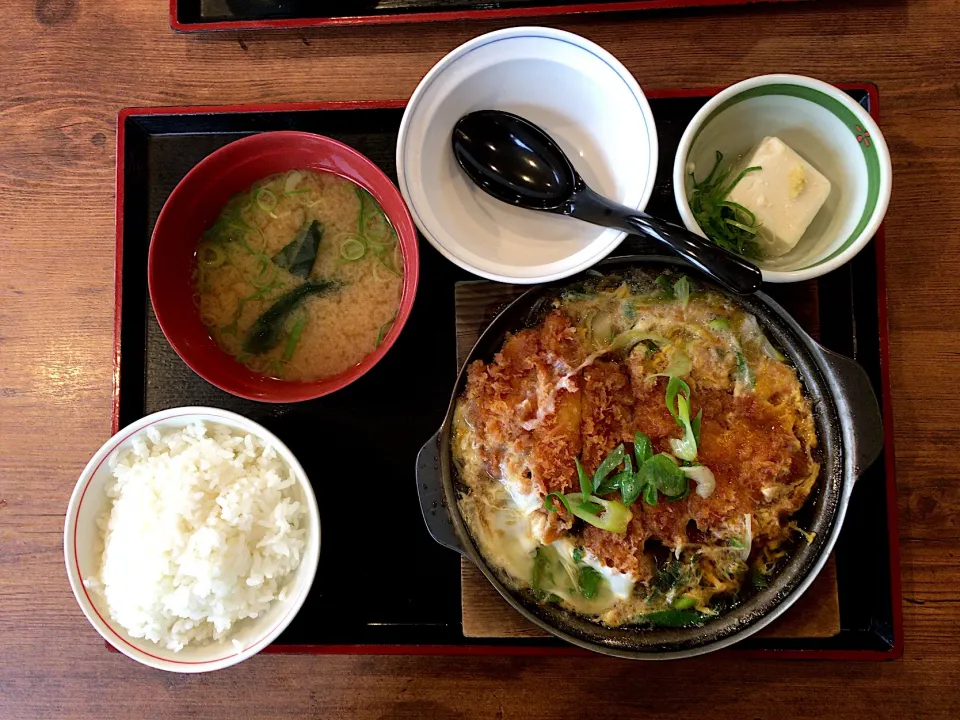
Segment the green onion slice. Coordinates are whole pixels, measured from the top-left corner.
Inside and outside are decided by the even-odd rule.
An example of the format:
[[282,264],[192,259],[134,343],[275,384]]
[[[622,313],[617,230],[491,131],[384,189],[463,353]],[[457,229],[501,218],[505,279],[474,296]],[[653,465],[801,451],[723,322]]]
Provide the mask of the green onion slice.
[[671,604],[671,607],[676,610],[688,610],[694,607],[697,603],[696,598],[688,595],[685,595],[675,599]]
[[585,488],[580,474],[582,470],[578,462],[578,474],[581,478],[581,491],[586,494],[589,494],[596,491],[606,477],[624,461],[625,454],[624,445],[621,443],[601,462],[593,476],[592,483]]
[[679,416],[677,400],[678,394],[683,393],[689,401],[691,391],[688,383],[677,377],[671,377],[667,386],[665,398],[665,404],[679,426],[684,426]]
[[371,240],[385,244],[391,234],[392,229],[384,214],[379,209],[374,206],[362,219],[361,229],[363,235]]
[[582,494],[585,496],[589,496],[593,490],[593,486],[592,481],[581,464],[579,458],[575,458],[575,463],[579,482]]
[[585,599],[593,599],[597,594],[601,582],[603,578],[600,572],[590,566],[584,566],[579,569],[578,576],[578,588]]
[[273,211],[276,207],[278,202],[277,197],[272,191],[265,187],[257,189],[255,200],[258,207],[264,212],[275,218]]
[[379,327],[376,343],[376,347],[379,347],[382,343],[396,319],[396,314],[391,319]]
[[399,277],[402,275],[384,259],[382,253],[375,253],[375,256],[380,263],[384,268],[395,276]]
[[673,354],[668,365],[663,372],[649,375],[648,378],[657,377],[680,378],[689,374],[692,370],[692,362],[690,358],[683,349],[677,349]]
[[563,494],[556,492],[551,492],[544,497],[544,505],[547,510],[551,512],[558,512],[557,508],[553,503],[553,499],[557,499],[560,502],[570,515],[574,515],[569,501]]
[[[687,479],[683,472],[669,456],[661,453],[647,460],[638,472],[640,482],[646,487],[652,487],[668,497],[675,497],[687,491]],[[646,490],[644,497],[646,502],[647,497]],[[657,503],[647,503],[653,505]]]
[[743,385],[746,389],[751,390],[755,387],[756,377],[754,372],[750,367],[744,356],[741,352],[736,352],[736,359],[737,364],[736,373],[736,380]]
[[210,243],[203,243],[198,247],[197,256],[199,262],[203,267],[212,269],[222,266],[226,259],[226,255],[220,247]]
[[697,445],[690,418],[690,405],[688,397],[681,394],[677,396],[678,414],[680,422],[685,431],[682,439],[670,438],[670,444],[673,454],[680,459],[692,462],[696,460],[697,454]]
[[293,325],[287,338],[282,358],[283,362],[289,362],[298,344],[308,318],[306,314],[299,316]]
[[689,300],[691,288],[688,278],[684,275],[673,286],[674,293],[676,297],[680,302],[683,309],[687,307]]
[[634,452],[638,470],[648,460],[653,456],[652,448],[652,444],[649,437],[644,433],[637,431],[634,438]]
[[623,504],[629,506],[635,503],[640,496],[644,488],[639,473],[629,473],[622,473],[619,477],[618,485],[621,492],[621,497]]
[[701,408],[691,422],[691,426],[696,446],[699,447],[703,413],[703,409]]
[[[285,195],[290,195],[295,194],[295,187],[299,184],[303,177],[303,173],[296,170],[294,170],[287,173],[284,180],[283,191]],[[309,192],[309,190],[298,191],[301,192]]]
[[366,253],[366,246],[360,239],[350,236],[343,240],[340,245],[340,254],[343,259],[347,261],[356,261],[362,259]]
[[[620,534],[625,534],[628,524],[632,518],[632,514],[629,508],[622,503],[612,500],[607,500],[594,496],[585,497],[580,493],[567,494],[566,499],[571,506],[573,515],[600,529]],[[591,512],[587,511],[599,505],[598,512]]]
[[723,220],[728,224],[752,235],[756,234],[757,230],[749,226],[735,220],[727,218]]
[[643,500],[647,505],[656,506],[658,503],[658,490],[656,484],[648,484],[643,486]]

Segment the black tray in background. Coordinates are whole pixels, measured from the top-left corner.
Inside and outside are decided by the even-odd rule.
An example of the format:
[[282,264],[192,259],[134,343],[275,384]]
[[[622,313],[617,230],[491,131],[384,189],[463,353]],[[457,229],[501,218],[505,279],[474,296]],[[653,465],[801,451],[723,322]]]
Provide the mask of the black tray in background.
[[[444,259],[421,237],[420,287],[409,322],[393,348],[377,366],[354,384],[326,398],[290,405],[263,404],[234,397],[206,383],[181,361],[162,335],[150,305],[146,283],[147,252],[153,225],[166,198],[185,173],[210,152],[244,135],[269,130],[302,130],[331,136],[365,153],[395,179],[394,151],[402,107],[398,102],[381,108],[362,103],[349,105],[155,109],[123,111],[119,120],[118,191],[122,285],[117,308],[119,318],[116,423],[120,428],[147,414],[179,405],[208,405],[232,410],[258,421],[281,437],[299,458],[317,491],[322,521],[322,545],[316,581],[303,609],[272,650],[325,652],[360,645],[437,646],[438,652],[564,648],[560,641],[465,639],[461,627],[459,556],[433,543],[422,522],[414,482],[416,452],[442,422],[456,373],[454,283],[475,278]],[[794,651],[837,657],[893,657],[899,649],[899,566],[892,562],[888,530],[887,460],[882,458],[858,481],[836,550],[842,632],[829,639],[747,639],[739,649]],[[849,264],[818,280],[821,340],[826,347],[856,358],[869,372],[879,397],[886,386],[881,365],[881,313],[878,308],[877,258],[883,246],[880,238]],[[684,127],[707,98],[686,93],[649,93],[661,148],[657,187],[647,209],[652,213],[678,222],[670,181],[672,159]],[[351,507],[329,503],[332,484],[348,487]],[[869,108],[870,96],[866,86],[849,94]],[[621,250],[636,251],[629,240]]]
[[587,13],[696,8],[776,2],[795,2],[799,0],[240,0],[171,0],[171,27],[179,32],[268,29],[423,22],[476,19],[516,18]]

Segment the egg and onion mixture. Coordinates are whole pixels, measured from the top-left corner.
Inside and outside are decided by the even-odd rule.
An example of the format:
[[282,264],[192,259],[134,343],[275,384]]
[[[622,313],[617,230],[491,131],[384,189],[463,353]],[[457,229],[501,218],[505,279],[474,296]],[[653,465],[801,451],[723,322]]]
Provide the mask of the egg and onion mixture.
[[808,535],[790,519],[804,504],[816,482],[820,468],[813,455],[817,442],[811,408],[794,369],[764,335],[756,320],[723,294],[693,287],[686,277],[666,274],[654,278],[639,274],[607,280],[559,296],[540,325],[509,335],[492,363],[474,362],[469,368],[466,388],[454,410],[453,456],[461,481],[460,510],[485,560],[516,588],[530,588],[540,602],[556,603],[611,627],[630,623],[681,626],[698,624],[722,611],[752,587],[764,587],[797,536]]

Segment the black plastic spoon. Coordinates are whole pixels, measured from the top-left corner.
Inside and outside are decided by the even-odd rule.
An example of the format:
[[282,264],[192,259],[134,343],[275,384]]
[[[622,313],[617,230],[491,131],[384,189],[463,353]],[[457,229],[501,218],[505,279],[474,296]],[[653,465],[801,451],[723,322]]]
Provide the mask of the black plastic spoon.
[[519,207],[571,216],[593,224],[649,236],[663,243],[729,290],[738,294],[750,294],[759,289],[762,279],[760,270],[754,265],[683,228],[614,202],[594,192],[587,186],[565,154],[547,133],[526,119],[504,111],[482,110],[463,115],[455,124],[452,140],[455,157],[468,176],[487,193],[502,201]]

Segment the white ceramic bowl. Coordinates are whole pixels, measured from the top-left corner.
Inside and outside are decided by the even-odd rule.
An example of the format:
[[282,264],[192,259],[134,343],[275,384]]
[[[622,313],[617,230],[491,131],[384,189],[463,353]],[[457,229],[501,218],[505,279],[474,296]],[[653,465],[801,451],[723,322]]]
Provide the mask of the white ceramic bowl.
[[541,27],[524,27],[501,30],[475,38],[451,52],[429,71],[413,94],[402,119],[397,146],[397,164],[400,190],[418,227],[430,243],[448,259],[471,272],[493,280],[518,283],[535,283],[566,277],[587,268],[609,254],[626,235],[569,218],[516,208],[489,197],[466,177],[455,161],[451,145],[453,127],[462,114],[481,109],[501,109],[523,116],[546,130],[569,156],[586,182],[595,190],[630,207],[644,209],[653,190],[658,158],[656,129],[649,105],[637,82],[617,59],[595,44],[571,33]]
[[[179,673],[199,673],[224,668],[251,657],[268,645],[288,626],[306,598],[316,573],[320,543],[320,523],[318,507],[311,485],[298,461],[284,444],[262,426],[239,415],[219,409],[200,407],[186,407],[167,410],[147,416],[123,429],[102,446],[82,472],[70,501],[65,521],[64,546],[66,568],[71,588],[84,614],[104,639],[124,654],[150,667]],[[111,474],[107,461],[116,451],[130,446],[133,437],[141,434],[149,425],[168,430],[186,426],[199,420],[224,425],[230,428],[255,435],[275,447],[278,453],[292,468],[298,480],[298,499],[307,506],[308,538],[306,552],[292,579],[292,591],[284,602],[276,602],[267,613],[257,618],[242,621],[226,643],[197,647],[188,646],[176,653],[145,639],[132,638],[110,616],[103,598],[85,588],[83,580],[96,573],[100,560],[101,541],[96,522],[110,505],[104,489]],[[243,649],[239,651],[233,648],[232,639],[239,640]]]
[[872,238],[883,219],[889,203],[892,179],[891,161],[884,137],[868,113],[844,92],[824,82],[802,76],[781,74],[754,77],[736,84],[716,95],[695,115],[682,136],[674,163],[673,180],[676,203],[686,228],[703,235],[689,207],[688,198],[692,188],[691,165],[700,180],[713,168],[717,149],[724,154],[724,166],[742,156],[766,136],[778,136],[828,178],[832,184],[830,196],[795,248],[784,256],[758,262],[766,282],[795,282],[820,276],[851,260]]

